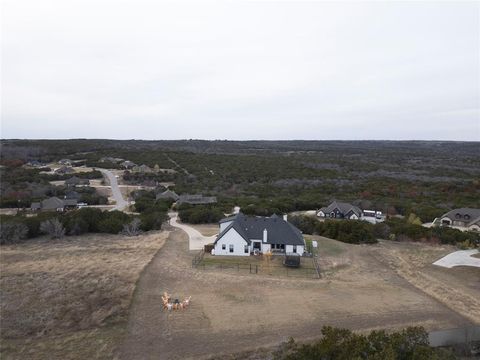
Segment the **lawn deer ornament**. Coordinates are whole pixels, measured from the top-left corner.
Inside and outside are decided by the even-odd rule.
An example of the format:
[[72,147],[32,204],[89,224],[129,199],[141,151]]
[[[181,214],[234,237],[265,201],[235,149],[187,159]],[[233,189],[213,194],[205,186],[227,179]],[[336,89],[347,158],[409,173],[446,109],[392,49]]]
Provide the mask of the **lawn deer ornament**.
[[187,297],[189,298],[185,298],[185,299],[182,303],[185,308],[189,306],[191,298],[191,296]]

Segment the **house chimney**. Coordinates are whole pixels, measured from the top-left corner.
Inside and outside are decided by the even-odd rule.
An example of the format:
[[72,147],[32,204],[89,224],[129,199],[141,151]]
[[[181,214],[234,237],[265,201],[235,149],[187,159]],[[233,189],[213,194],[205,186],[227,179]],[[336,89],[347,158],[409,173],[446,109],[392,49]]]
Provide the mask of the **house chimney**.
[[267,242],[268,234],[266,227],[263,231],[263,242],[265,243]]
[[289,221],[287,220],[288,216],[287,214],[286,214],[283,215],[283,220],[285,221]]

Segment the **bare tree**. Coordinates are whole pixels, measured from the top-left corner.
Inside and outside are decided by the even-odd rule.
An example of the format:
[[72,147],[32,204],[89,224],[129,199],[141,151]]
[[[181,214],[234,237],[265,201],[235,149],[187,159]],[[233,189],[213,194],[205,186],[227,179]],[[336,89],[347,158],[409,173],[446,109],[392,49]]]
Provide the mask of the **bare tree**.
[[26,225],[19,223],[2,223],[0,226],[0,243],[3,244],[11,243],[15,243],[22,239],[26,238],[28,233],[28,229]]
[[124,225],[123,227],[122,234],[126,235],[127,236],[138,236],[140,233],[140,226],[141,222],[139,218],[135,218],[129,223]]
[[55,218],[53,219],[47,220],[41,223],[40,226],[40,230],[45,233],[51,236],[51,238],[62,238],[65,234],[65,229],[61,222],[57,219],[59,218]]

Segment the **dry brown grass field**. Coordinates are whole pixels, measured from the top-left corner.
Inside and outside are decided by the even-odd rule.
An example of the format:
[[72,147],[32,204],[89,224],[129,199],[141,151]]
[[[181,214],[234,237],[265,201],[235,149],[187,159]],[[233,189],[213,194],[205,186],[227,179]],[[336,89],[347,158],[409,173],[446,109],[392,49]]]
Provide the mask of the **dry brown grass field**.
[[[479,321],[480,269],[466,268],[443,269],[430,264],[455,249],[451,247],[383,241],[375,245],[351,245],[316,236],[308,238],[317,240],[322,278],[317,280],[240,273],[219,270],[205,271],[191,268],[191,259],[196,252],[189,252],[186,233],[176,230],[152,233],[133,238],[111,235],[90,235],[54,240],[43,238],[1,248],[1,359],[93,359],[198,358],[275,345],[291,336],[302,341],[317,337],[323,325],[341,326],[360,331],[381,328],[396,329],[411,325],[423,325],[429,330],[455,327]],[[166,290],[176,297],[192,296],[192,306],[184,311],[162,312],[161,295]],[[219,336],[228,337],[229,341],[218,341]],[[204,231],[214,227],[206,225]]]
[[[165,358],[170,359],[196,359],[215,355],[222,359],[232,352],[272,346],[291,337],[303,341],[318,337],[323,325],[344,327],[360,331],[383,328],[400,329],[409,326],[423,326],[428,330],[453,328],[470,324],[476,319],[475,302],[463,304],[459,302],[465,295],[469,286],[473,294],[480,295],[478,280],[479,269],[472,270],[468,279],[454,269],[450,278],[441,276],[443,269],[430,268],[431,261],[451,251],[452,247],[439,247],[422,244],[404,244],[384,241],[376,245],[351,245],[328,239],[315,237],[319,242],[319,252],[324,275],[321,279],[301,279],[218,270],[206,271],[190,267],[194,253],[188,251],[187,235],[176,228],[145,270],[138,284],[131,310],[127,335],[119,355],[123,359]],[[161,296],[165,290],[175,297],[192,296],[191,306],[187,310],[172,312],[162,311]],[[430,269],[435,286],[423,290],[423,275],[424,269]],[[395,256],[411,261],[411,267],[403,265],[403,260],[395,260]],[[473,311],[466,316],[466,305]]]
[[89,359],[112,358],[114,349],[124,334],[128,310],[137,280],[142,270],[165,241],[169,232],[153,232],[136,237],[126,237],[118,235],[86,235],[55,240],[40,238],[16,245],[2,246],[0,250],[1,276],[1,359]]

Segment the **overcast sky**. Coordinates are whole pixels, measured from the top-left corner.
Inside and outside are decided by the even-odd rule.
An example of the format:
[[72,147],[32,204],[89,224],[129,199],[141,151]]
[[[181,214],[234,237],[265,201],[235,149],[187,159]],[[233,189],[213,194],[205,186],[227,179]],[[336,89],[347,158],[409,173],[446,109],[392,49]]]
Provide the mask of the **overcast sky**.
[[480,7],[478,2],[397,2],[343,3],[279,1],[223,2],[185,2],[80,0],[2,0],[2,19],[1,138],[8,138],[225,139],[391,139],[480,140]]

